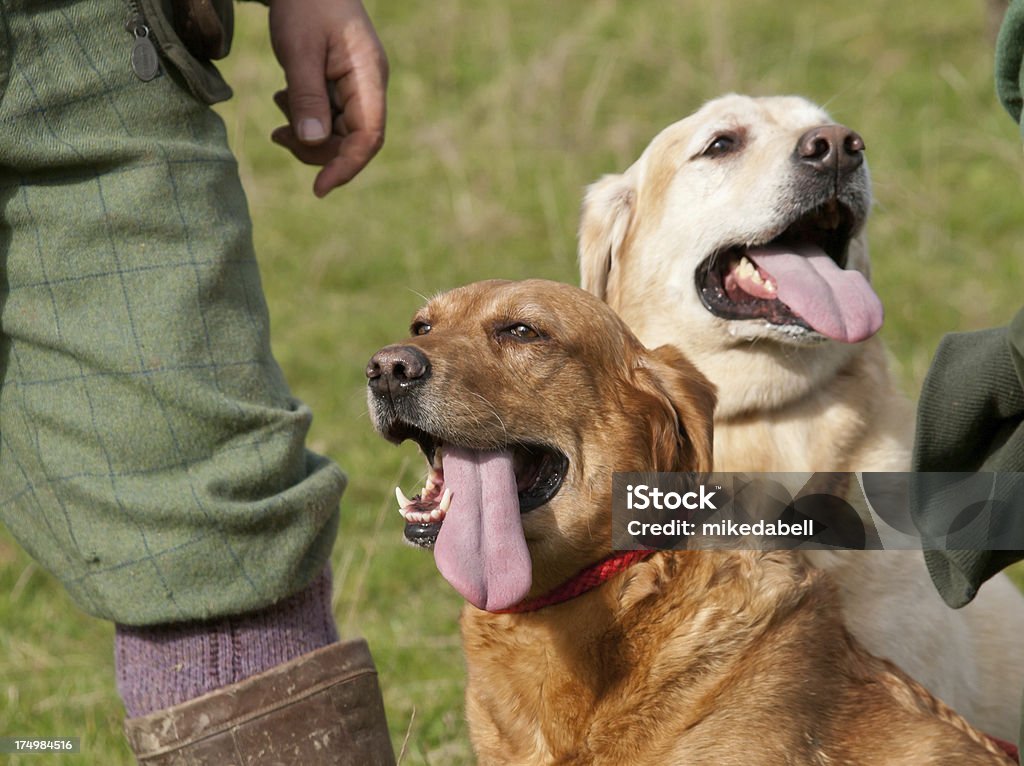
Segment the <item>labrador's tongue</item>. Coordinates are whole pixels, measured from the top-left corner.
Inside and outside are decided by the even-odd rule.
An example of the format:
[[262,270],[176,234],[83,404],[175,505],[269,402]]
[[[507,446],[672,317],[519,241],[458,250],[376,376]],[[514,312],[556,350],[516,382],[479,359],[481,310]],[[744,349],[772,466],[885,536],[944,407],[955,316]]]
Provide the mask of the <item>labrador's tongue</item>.
[[819,333],[837,341],[856,343],[869,338],[879,330],[883,321],[883,310],[881,302],[864,276],[859,271],[842,269],[822,250],[811,244],[788,248],[773,246],[753,247],[748,250],[749,258],[775,281],[778,299]]
[[446,447],[442,458],[445,487],[451,491],[452,499],[434,546],[435,561],[441,574],[464,598],[478,608],[494,611],[513,606],[525,597],[532,584],[532,565],[522,526],[512,454],[507,451],[476,451]]

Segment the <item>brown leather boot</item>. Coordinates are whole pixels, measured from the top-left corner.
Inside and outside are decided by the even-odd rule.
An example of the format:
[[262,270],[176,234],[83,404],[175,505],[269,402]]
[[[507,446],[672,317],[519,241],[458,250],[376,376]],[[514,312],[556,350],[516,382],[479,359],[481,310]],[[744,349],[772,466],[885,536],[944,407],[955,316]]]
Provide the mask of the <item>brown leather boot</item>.
[[148,766],[385,766],[395,764],[376,672],[366,641],[358,639],[332,644],[250,678],[164,710],[125,721],[125,733],[139,763]]

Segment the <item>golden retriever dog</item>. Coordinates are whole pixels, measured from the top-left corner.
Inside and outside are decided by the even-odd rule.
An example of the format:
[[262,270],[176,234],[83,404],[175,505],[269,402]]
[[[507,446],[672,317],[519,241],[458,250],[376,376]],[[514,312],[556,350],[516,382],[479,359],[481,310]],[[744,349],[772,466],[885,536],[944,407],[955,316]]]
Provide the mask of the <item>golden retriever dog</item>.
[[[605,177],[587,189],[579,233],[579,254],[583,288],[608,301],[646,346],[677,345],[716,386],[714,465],[716,471],[909,471],[913,435],[912,408],[893,383],[883,342],[875,335],[882,323],[882,305],[871,286],[865,224],[872,201],[862,138],[801,97],[755,98],[731,95],[710,102],[691,116],[661,131],[625,173]],[[830,573],[838,585],[849,629],[873,653],[891,660],[982,729],[1003,738],[1016,738],[1024,675],[1024,600],[1005,576],[990,581],[971,605],[959,612],[947,608],[932,585],[920,554],[907,551],[835,552],[809,552],[808,561]]]
[[[378,351],[367,366],[369,407],[377,430],[391,442],[416,441],[427,458],[427,486],[412,500],[399,491],[408,540],[432,550],[440,573],[469,601],[462,615],[462,632],[468,672],[467,711],[472,740],[481,764],[695,764],[807,764],[964,765],[1009,763],[995,745],[890,663],[867,654],[845,630],[833,581],[790,552],[658,552],[610,556],[612,471],[707,471],[711,468],[713,388],[673,345],[647,351],[607,305],[576,287],[535,280],[479,282],[435,297],[413,317],[411,338]],[[579,571],[605,573],[585,583]]]

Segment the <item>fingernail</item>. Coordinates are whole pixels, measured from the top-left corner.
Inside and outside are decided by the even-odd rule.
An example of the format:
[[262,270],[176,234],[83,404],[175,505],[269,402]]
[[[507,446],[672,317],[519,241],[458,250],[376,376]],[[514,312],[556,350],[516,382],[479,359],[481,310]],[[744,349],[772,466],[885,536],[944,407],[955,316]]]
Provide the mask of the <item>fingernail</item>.
[[298,127],[298,131],[300,140],[307,142],[319,141],[325,138],[327,134],[322,123],[318,119],[312,118],[306,118],[301,121]]

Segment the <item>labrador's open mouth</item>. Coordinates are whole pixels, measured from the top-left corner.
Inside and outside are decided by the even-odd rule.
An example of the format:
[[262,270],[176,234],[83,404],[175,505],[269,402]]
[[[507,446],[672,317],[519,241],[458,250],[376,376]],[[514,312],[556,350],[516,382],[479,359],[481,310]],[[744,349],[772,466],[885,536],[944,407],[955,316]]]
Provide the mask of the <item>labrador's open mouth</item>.
[[696,271],[696,286],[704,306],[716,316],[731,320],[763,320],[773,325],[802,329],[835,340],[852,343],[864,340],[880,329],[883,317],[881,302],[861,272],[845,269],[851,239],[856,229],[855,216],[846,205],[833,200],[801,215],[778,234],[772,233],[762,242],[724,247],[709,256]]
[[400,510],[406,521],[405,538],[418,546],[433,549],[435,561],[443,577],[474,606],[491,611],[506,609],[526,596],[532,584],[532,563],[520,517],[552,499],[562,485],[569,461],[562,452],[542,445],[512,444],[500,449],[474,449],[447,442],[399,419],[388,427],[384,436],[397,443],[411,438],[418,443],[429,464],[424,489],[411,500],[397,489]]
[[[445,484],[445,456],[453,454],[454,445],[448,444],[414,426],[397,422],[388,430],[387,439],[396,442],[411,440],[416,441],[427,460],[428,470],[424,485],[420,492],[410,498],[405,495],[400,488],[395,488],[400,512],[406,522],[404,536],[411,544],[426,548],[432,548],[452,502],[453,490]],[[526,513],[550,501],[560,489],[568,467],[568,459],[563,453],[550,447],[534,444],[509,445],[520,513]]]

